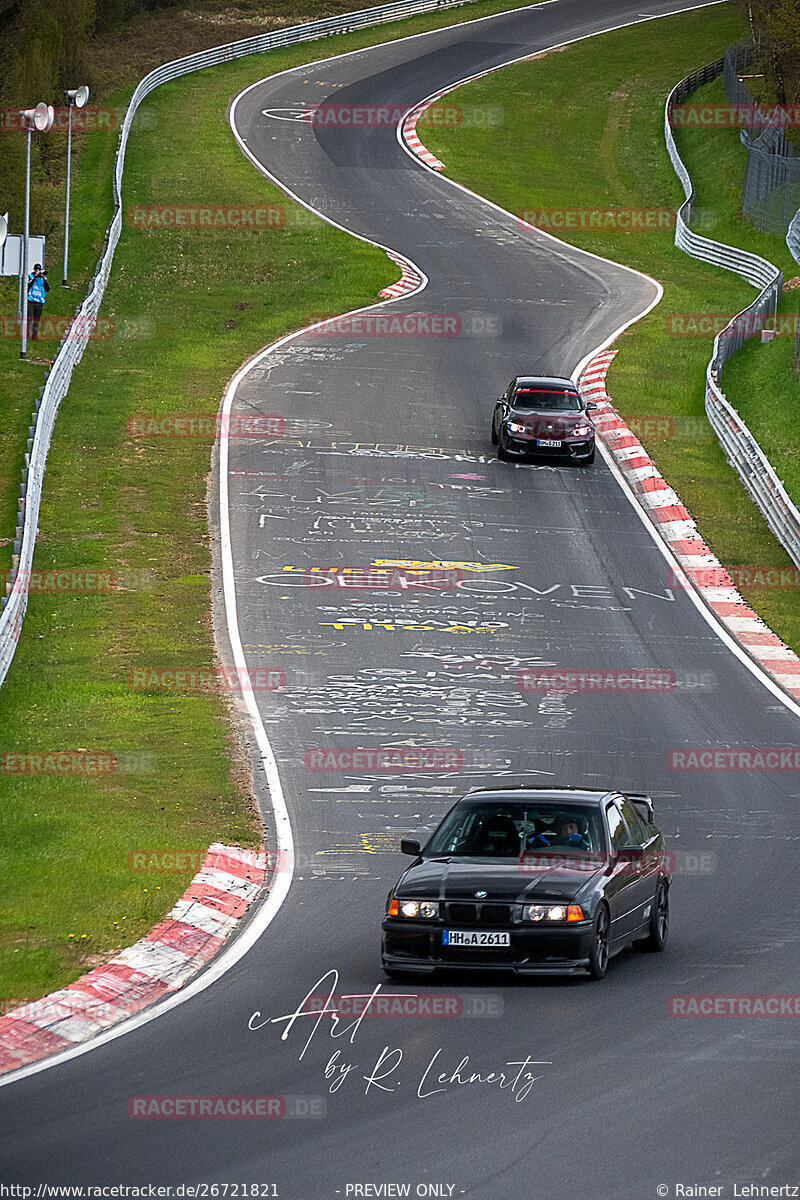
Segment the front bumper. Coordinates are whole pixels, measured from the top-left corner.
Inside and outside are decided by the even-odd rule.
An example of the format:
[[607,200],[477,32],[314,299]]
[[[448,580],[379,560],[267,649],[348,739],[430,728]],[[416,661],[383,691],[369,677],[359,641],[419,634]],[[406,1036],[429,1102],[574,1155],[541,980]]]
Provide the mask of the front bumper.
[[574,459],[579,460],[589,457],[595,449],[595,438],[564,438],[560,447],[537,446],[537,438],[529,438],[505,434],[504,448],[507,453],[525,457],[537,455],[567,459]]
[[509,926],[510,946],[475,950],[443,946],[442,933],[445,928],[459,928],[450,924],[400,920],[386,917],[382,923],[382,958],[384,966],[395,969],[417,971],[429,973],[438,969],[459,969],[512,971],[518,974],[581,974],[588,968],[592,934],[592,922],[587,920],[558,928]]

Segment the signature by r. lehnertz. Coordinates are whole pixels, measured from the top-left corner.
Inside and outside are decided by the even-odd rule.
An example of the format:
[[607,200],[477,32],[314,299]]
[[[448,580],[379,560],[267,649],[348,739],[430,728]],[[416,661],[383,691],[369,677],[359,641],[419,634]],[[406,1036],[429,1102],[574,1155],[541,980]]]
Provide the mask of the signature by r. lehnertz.
[[[483,1086],[506,1092],[517,1102],[524,1100],[542,1075],[536,1068],[553,1065],[550,1060],[535,1060],[530,1055],[504,1062],[501,1068],[476,1070],[470,1066],[470,1054],[464,1055],[455,1067],[443,1067],[443,1047],[438,1047],[420,1073],[415,1072],[417,1098],[424,1099],[456,1087]],[[382,985],[378,984],[370,995],[364,997],[359,1016],[353,1022],[346,1022],[331,1002],[336,993],[339,977],[338,970],[330,969],[312,986],[293,1011],[285,1015],[262,1018],[261,1010],[253,1011],[247,1027],[254,1032],[270,1025],[284,1025],[280,1040],[287,1041],[297,1023],[310,1018],[314,1021],[297,1059],[303,1060],[324,1021],[328,1026],[328,1036],[333,1039],[343,1038],[345,1046],[354,1046],[363,1020],[369,1013],[370,1006],[381,991]],[[401,1047],[386,1045],[374,1061],[366,1067],[350,1059],[350,1051],[336,1048],[323,1069],[330,1094],[347,1087],[364,1085],[364,1095],[374,1090],[392,1094],[403,1083],[405,1053]],[[325,1002],[320,1006],[308,1007],[312,997],[317,1000],[321,993]],[[301,1037],[308,1027],[303,1025]]]

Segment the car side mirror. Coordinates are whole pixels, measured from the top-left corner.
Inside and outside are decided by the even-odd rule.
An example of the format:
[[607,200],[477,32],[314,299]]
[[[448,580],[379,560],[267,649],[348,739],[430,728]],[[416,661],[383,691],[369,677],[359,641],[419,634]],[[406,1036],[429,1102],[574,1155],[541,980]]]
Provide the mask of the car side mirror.
[[585,406],[586,411],[590,411],[595,409],[599,406],[594,402],[588,401]]
[[416,857],[420,855],[420,843],[418,840],[403,838],[400,843],[400,850],[402,854],[414,856]]

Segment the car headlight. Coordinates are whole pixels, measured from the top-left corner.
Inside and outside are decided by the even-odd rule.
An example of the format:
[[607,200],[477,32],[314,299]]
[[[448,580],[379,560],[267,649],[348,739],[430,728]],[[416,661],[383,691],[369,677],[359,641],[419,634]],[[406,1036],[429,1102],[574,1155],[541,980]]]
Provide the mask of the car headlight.
[[388,916],[403,917],[410,919],[436,919],[439,915],[439,902],[408,900],[401,901],[394,898],[389,905]]
[[589,436],[593,430],[593,426],[587,423],[576,425],[571,431],[573,436]]
[[578,905],[546,905],[536,904],[523,907],[523,919],[535,922],[547,921],[552,922],[570,922],[586,920],[582,908]]
[[516,422],[508,422],[506,426],[507,431],[511,433],[525,433],[528,427],[524,424]]

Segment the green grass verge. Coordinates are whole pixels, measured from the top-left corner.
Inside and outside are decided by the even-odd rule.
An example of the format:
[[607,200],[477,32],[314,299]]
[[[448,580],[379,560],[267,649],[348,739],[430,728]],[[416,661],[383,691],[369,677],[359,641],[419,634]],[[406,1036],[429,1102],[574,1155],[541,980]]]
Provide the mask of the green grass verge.
[[[501,71],[451,93],[447,99],[459,105],[502,105],[503,125],[490,129],[426,129],[423,141],[445,163],[446,173],[512,212],[621,208],[677,208],[684,198],[663,143],[663,113],[666,96],[677,81],[698,66],[720,57],[726,44],[746,35],[744,16],[730,5],[640,24]],[[753,300],[756,291],[736,275],[696,262],[675,248],[673,230],[599,231],[552,228],[563,239],[651,274],[666,290],[660,306],[617,339],[619,352],[609,374],[609,391],[623,416],[640,430],[649,453],[690,510],[707,542],[727,567],[752,565],[791,566],[724,456],[704,414],[705,368],[711,352],[711,338],[675,334],[683,314],[738,312]],[[696,185],[702,233],[752,249],[791,273],[791,259],[782,240],[756,231],[739,217],[744,155],[737,130],[679,131],[678,146]],[[800,651],[800,609],[792,592],[742,586],[746,599],[794,649]],[[725,370],[724,384],[745,415],[740,375],[753,362],[763,371],[788,351],[784,339],[779,347],[750,345],[741,360],[734,358]],[[656,440],[647,436],[647,419],[671,417],[675,435]],[[767,388],[759,387],[765,427],[779,427]],[[721,81],[697,93],[699,103],[723,99]],[[783,439],[788,450],[796,426],[787,403]]]
[[[114,757],[119,769],[95,775],[0,774],[3,837],[0,843],[0,999],[22,1001],[63,985],[141,935],[173,905],[193,872],[144,876],[128,870],[128,854],[140,848],[202,849],[215,839],[257,845],[261,829],[223,697],[214,692],[140,692],[129,686],[129,672],[140,666],[210,671],[214,663],[209,594],[210,550],[205,502],[211,440],[139,439],[127,434],[127,419],[142,413],[214,415],[225,382],[249,355],[317,312],[342,311],[374,301],[399,272],[385,255],[289,205],[301,218],[280,230],[123,230],[102,312],[114,322],[114,337],[90,342],[61,409],[47,469],[34,569],[63,568],[142,572],[147,587],[101,595],[31,595],[19,649],[0,697],[1,754],[80,750]],[[411,20],[212,68],[166,85],[150,96],[129,140],[124,186],[124,207],[150,203],[267,205],[288,203],[241,155],[226,122],[228,100],[250,82],[286,67],[464,19],[465,9]],[[71,254],[76,279],[91,276],[110,211],[112,140],[87,137],[73,195],[74,235]],[[39,369],[21,364],[16,384],[25,435]],[[50,292],[49,310],[73,311],[78,293]],[[16,494],[24,437],[17,462],[11,449],[3,466]],[[470,18],[512,7],[506,3],[482,3],[466,9]],[[4,366],[13,366],[19,348],[4,346]]]

